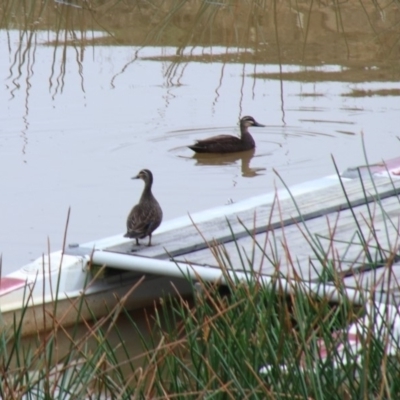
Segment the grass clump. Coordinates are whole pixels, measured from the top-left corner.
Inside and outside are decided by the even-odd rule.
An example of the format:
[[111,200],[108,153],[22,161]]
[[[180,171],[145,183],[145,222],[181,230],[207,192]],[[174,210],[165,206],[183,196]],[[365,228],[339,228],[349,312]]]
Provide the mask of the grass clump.
[[[228,280],[226,286],[200,282],[194,285],[194,297],[190,300],[179,297],[163,302],[153,310],[147,321],[148,332],[139,327],[134,315],[123,309],[123,301],[106,316],[91,323],[86,322],[67,331],[60,326],[46,333],[32,337],[28,344],[22,342],[16,325],[13,331],[3,331],[0,335],[1,386],[0,397],[6,399],[264,399],[314,399],[397,398],[400,394],[398,346],[391,347],[394,337],[389,317],[385,324],[377,324],[377,312],[366,299],[367,306],[357,306],[344,299],[339,303],[331,303],[328,298],[309,297],[300,281],[293,284],[291,294],[283,293],[278,275],[269,285],[255,281],[243,282]],[[132,335],[126,334],[129,329],[141,336],[142,350],[140,356],[133,356],[128,345]],[[128,320],[128,329],[121,330],[116,322],[118,314]],[[66,335],[66,341],[60,342],[60,333]]]
[[113,309],[109,309],[102,318],[96,319],[94,315],[89,319],[85,310],[90,309],[84,293],[77,298],[70,300],[70,309],[66,311],[76,313],[76,320],[73,326],[67,328],[55,315],[58,305],[58,299],[54,300],[53,310],[46,311],[48,317],[53,319],[52,328],[44,332],[37,325],[37,333],[27,337],[23,335],[23,326],[27,317],[28,304],[24,308],[21,318],[14,318],[13,326],[4,326],[0,331],[0,373],[1,377],[0,392],[0,399],[110,399],[114,398],[125,399],[131,399],[132,388],[124,385],[125,378],[120,365],[121,359],[116,357],[120,345],[110,338],[113,327],[124,304],[125,298],[121,299]]
[[140,391],[142,398],[153,398],[260,399],[315,399],[396,398],[400,393],[400,384],[397,378],[399,371],[398,357],[394,354],[389,356],[386,350],[387,340],[391,340],[391,334],[386,330],[384,335],[377,334],[374,319],[358,326],[359,336],[357,346],[346,328],[366,313],[364,308],[349,303],[333,304],[326,300],[316,300],[307,296],[299,286],[290,296],[284,295],[276,288],[266,287],[256,282],[244,283],[229,285],[229,295],[221,294],[218,287],[201,284],[192,304],[181,299],[175,301],[171,311],[156,315],[155,324],[157,333],[161,338],[156,349],[148,353],[148,378]]

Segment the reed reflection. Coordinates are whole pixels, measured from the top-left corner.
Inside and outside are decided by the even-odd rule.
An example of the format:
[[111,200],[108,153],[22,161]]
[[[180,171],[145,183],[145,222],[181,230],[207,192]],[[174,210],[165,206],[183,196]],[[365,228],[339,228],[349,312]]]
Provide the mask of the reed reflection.
[[196,166],[203,166],[226,165],[232,165],[236,164],[241,163],[241,175],[244,177],[252,177],[260,175],[259,171],[265,171],[265,168],[254,168],[250,167],[250,162],[255,154],[255,148],[247,151],[234,153],[224,154],[204,154],[198,153],[194,154],[192,158],[196,161]]

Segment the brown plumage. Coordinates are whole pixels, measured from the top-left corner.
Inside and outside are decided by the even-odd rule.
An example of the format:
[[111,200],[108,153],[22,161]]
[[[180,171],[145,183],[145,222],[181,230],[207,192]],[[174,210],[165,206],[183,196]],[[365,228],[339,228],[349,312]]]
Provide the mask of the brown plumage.
[[202,140],[198,140],[195,144],[188,147],[197,153],[230,153],[250,150],[255,148],[255,143],[253,138],[247,128],[251,126],[260,127],[266,126],[255,121],[254,117],[246,116],[240,120],[240,129],[241,133],[240,138],[230,135],[219,135]]
[[144,169],[131,179],[142,179],[145,184],[139,203],[133,207],[127,218],[127,233],[123,236],[130,238],[135,238],[137,246],[139,244],[139,240],[149,236],[148,246],[151,246],[151,237],[154,230],[158,228],[162,220],[163,212],[158,202],[153,195],[151,191],[153,180],[153,176],[150,170]]

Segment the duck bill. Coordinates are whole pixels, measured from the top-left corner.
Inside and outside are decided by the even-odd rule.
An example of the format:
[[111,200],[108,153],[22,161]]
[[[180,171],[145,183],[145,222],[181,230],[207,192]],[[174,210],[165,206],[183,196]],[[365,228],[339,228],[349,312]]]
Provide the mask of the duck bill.
[[138,175],[131,178],[132,179],[140,179],[140,176]]
[[254,126],[261,127],[265,127],[266,125],[256,122],[255,122]]

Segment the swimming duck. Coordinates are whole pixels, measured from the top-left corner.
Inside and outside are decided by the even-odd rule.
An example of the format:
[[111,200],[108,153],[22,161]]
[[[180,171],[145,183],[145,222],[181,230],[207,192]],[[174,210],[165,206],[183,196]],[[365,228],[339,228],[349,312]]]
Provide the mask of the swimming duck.
[[127,218],[127,232],[123,237],[136,238],[136,244],[139,245],[139,240],[149,236],[148,246],[151,246],[151,237],[154,230],[158,228],[162,220],[163,212],[158,202],[153,195],[151,189],[153,181],[153,176],[150,170],[146,169],[142,169],[137,176],[131,178],[134,179],[142,179],[145,184],[139,203],[133,207]]
[[195,144],[188,147],[197,153],[228,153],[246,151],[255,148],[255,142],[248,130],[249,126],[262,127],[266,126],[255,121],[254,117],[248,116],[244,116],[240,121],[240,129],[241,133],[240,138],[230,135],[220,135],[197,141]]

